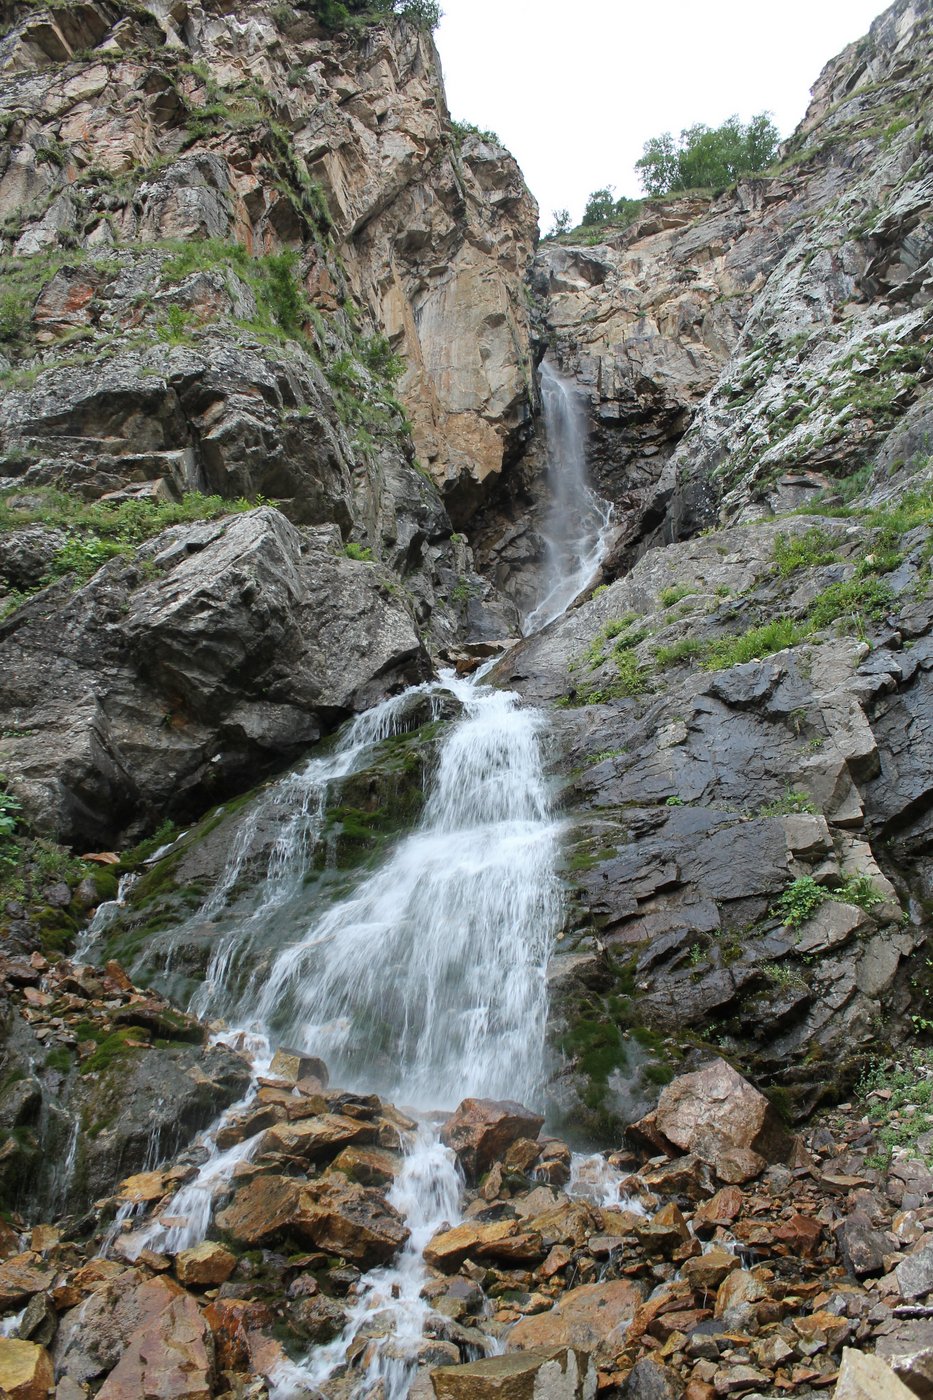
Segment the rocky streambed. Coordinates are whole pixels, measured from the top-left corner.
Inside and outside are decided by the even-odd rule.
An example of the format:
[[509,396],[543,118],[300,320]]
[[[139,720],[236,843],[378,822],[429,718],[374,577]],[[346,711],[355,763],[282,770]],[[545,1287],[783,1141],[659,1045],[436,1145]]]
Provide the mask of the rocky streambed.
[[[262,1072],[234,1050],[199,1050],[186,1072],[218,1117],[207,1140],[149,1167],[140,1157],[115,1192],[49,1223],[13,1212],[0,1227],[0,1385],[14,1400],[153,1397],[381,1396],[401,1377],[410,1395],[443,1397],[625,1395],[637,1400],[710,1400],[725,1395],[929,1396],[933,1387],[933,1176],[924,1159],[933,1125],[913,1148],[890,1148],[893,1089],[877,1088],[793,1134],[767,1100],[722,1059],[673,1080],[615,1150],[585,1157],[543,1130],[542,1117],[516,1103],[472,1099],[426,1123],[382,1098],[332,1086],[321,1060],[280,1050]],[[110,1093],[102,1050],[117,1038],[154,1079],[171,1053],[153,1033],[171,1019],[189,1047],[209,1031],[132,985],[116,964],[100,970],[35,957],[2,964],[8,1001],[51,1056],[88,1023],[109,1034],[75,1044],[88,1103]],[[417,1291],[400,1302],[412,1224],[399,1186],[426,1130],[458,1186],[417,1251]],[[931,1081],[919,1078],[905,1117],[924,1112]],[[97,1140],[118,1137],[130,1161],[133,1137],[125,1127],[102,1127]],[[417,1302],[418,1335],[407,1334],[399,1309]],[[210,1174],[217,1152],[226,1153],[227,1172]],[[206,1210],[198,1210],[197,1184],[206,1184]],[[212,1055],[227,1073],[207,1078]]]

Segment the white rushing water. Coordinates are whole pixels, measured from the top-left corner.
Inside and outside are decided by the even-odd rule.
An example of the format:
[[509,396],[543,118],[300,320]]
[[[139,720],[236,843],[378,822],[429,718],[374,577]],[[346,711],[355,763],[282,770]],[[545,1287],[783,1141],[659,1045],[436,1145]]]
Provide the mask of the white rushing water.
[[[217,925],[208,971],[190,1006],[201,1017],[225,1016],[249,1039],[257,1074],[267,1067],[272,1045],[285,1044],[323,1058],[340,1087],[377,1093],[416,1112],[452,1108],[467,1096],[540,1101],[545,1073],[546,966],[563,910],[557,864],[560,825],[553,812],[541,754],[542,714],[521,706],[519,696],[450,674],[383,703],[349,724],[333,750],[270,787],[243,822],[221,878],[187,926]],[[424,1246],[443,1224],[459,1222],[462,1182],[454,1156],[440,1144],[434,1116],[426,1115],[389,1196],[412,1234],[394,1264],[370,1271],[359,1283],[342,1336],[279,1368],[270,1379],[274,1400],[325,1396],[329,1379],[343,1375],[352,1350],[356,1383],[340,1395],[405,1400],[414,1376],[430,1307],[420,1295],[425,1281]],[[350,891],[330,904],[309,899],[305,883],[340,781],[366,768],[377,744],[410,728],[416,698],[440,709],[456,700],[461,714],[444,733],[420,822],[373,868],[363,868]],[[547,522],[544,596],[524,624],[526,635],[558,617],[592,578],[606,549],[611,508],[596,497],[587,481],[585,421],[581,401],[548,361],[540,371],[553,499]],[[173,1252],[199,1242],[209,1231],[215,1200],[258,1145],[258,1136],[221,1151],[217,1133],[249,1103],[249,1097],[226,1113],[205,1138],[206,1161],[157,1217],[123,1240],[121,1252],[132,1258],[144,1245]],[[594,1199],[619,1204],[618,1175],[600,1158],[576,1159],[571,1190]],[[236,915],[238,894],[269,828],[277,833],[247,913]],[[127,1206],[114,1227],[114,1238],[135,1211]]]
[[543,529],[545,551],[542,596],[522,626],[525,635],[533,634],[560,616],[592,581],[606,553],[611,525],[612,506],[598,497],[591,486],[586,464],[587,424],[586,407],[579,390],[561,375],[548,357],[540,365],[541,402],[547,440],[549,506]]
[[395,1101],[424,1108],[453,1106],[466,1095],[532,1099],[540,1091],[546,1010],[546,965],[561,906],[556,864],[559,825],[551,813],[539,747],[540,715],[520,707],[516,695],[448,676],[444,683],[465,708],[441,747],[439,766],[419,828],[401,840],[383,866],[364,878],[350,896],[310,921],[303,935],[274,960],[249,1018],[256,1027],[276,1026],[280,1037],[325,1058],[337,1080],[348,1087],[377,1090]]

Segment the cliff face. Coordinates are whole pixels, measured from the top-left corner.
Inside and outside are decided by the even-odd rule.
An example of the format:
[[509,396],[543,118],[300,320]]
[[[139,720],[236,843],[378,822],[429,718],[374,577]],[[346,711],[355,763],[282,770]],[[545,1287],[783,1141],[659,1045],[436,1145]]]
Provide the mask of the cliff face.
[[[926,113],[930,100],[930,6],[903,0],[877,19],[868,36],[829,63],[816,84],[806,118],[783,150],[777,174],[744,181],[714,200],[691,195],[650,202],[630,226],[589,247],[544,242],[535,263],[535,290],[541,302],[542,328],[561,366],[576,378],[592,404],[591,446],[595,481],[615,505],[620,531],[615,564],[634,558],[645,539],[686,536],[723,518],[752,518],[798,507],[832,483],[880,460],[905,460],[929,432],[929,263],[933,244],[928,214],[933,175]],[[516,508],[505,507],[509,530],[496,519],[483,534],[483,547],[503,582],[522,553],[515,540],[535,491],[535,468]]]
[[[87,845],[150,826],[163,804],[193,812],[288,758],[350,711],[429,672],[428,651],[516,630],[515,612],[473,569],[469,548],[456,532],[518,447],[530,421],[530,354],[525,276],[536,234],[536,209],[509,154],[450,126],[431,37],[404,23],[329,36],[307,10],[275,6],[6,6],[0,89],[6,136],[0,173],[4,275],[0,468],[13,492],[0,564],[8,592],[10,655],[0,698],[8,719],[1,762],[43,830]],[[132,548],[176,517],[144,511],[111,552],[122,554],[74,597],[73,582],[43,587],[68,569],[75,543],[85,577],[108,556],[85,517],[47,493],[53,485],[77,501],[169,503],[196,489],[221,501],[265,499],[289,517],[298,533],[273,512],[228,529],[177,528],[170,547],[136,558]]]
[[[561,956],[552,964],[554,1040],[572,1051],[554,1083],[555,1104],[573,1121],[624,1122],[654,1095],[639,1067],[664,1044],[723,1046],[764,1080],[782,1084],[798,1113],[852,1081],[871,1047],[909,1037],[928,1015],[929,863],[933,793],[929,737],[933,406],[930,359],[933,159],[928,122],[933,6],[900,0],[820,75],[809,111],[774,174],[747,181],[710,202],[695,195],[651,203],[632,225],[593,247],[542,245],[534,281],[555,354],[590,403],[592,467],[600,488],[615,504],[618,536],[602,571],[606,587],[509,655],[497,674],[532,699],[561,707],[568,803],[576,836],[568,877],[577,891]],[[503,587],[518,589],[525,556],[534,552],[534,503],[541,479],[532,455],[510,501],[484,519],[483,554]],[[818,886],[812,916],[788,927],[783,900],[811,887]],[[617,1039],[587,1045],[588,1028],[616,1023]]]

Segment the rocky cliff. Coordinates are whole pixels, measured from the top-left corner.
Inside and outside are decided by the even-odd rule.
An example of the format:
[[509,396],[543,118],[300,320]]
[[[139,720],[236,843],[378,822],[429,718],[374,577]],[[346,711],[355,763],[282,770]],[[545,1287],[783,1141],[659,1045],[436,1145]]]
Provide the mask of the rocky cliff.
[[[86,846],[152,827],[156,813],[190,814],[292,755],[346,714],[429,672],[428,649],[516,631],[515,611],[474,570],[462,526],[528,433],[532,395],[526,274],[536,234],[536,209],[508,153],[450,125],[430,35],[401,21],[333,35],[307,9],[100,5],[7,7],[0,63],[5,135],[0,197],[4,252],[2,454],[7,514],[0,569],[8,590],[2,764],[40,829]],[[219,528],[182,528],[141,553],[134,546],[187,515],[170,507],[193,491],[216,499],[196,515],[222,516],[225,503],[265,500],[278,511]],[[122,520],[79,509],[97,501],[127,504]],[[55,660],[49,638],[70,639]]]
[[[368,1315],[323,1394],[342,1400],[402,1357],[417,1399],[515,1394],[709,1400],[724,1394],[827,1394],[901,1394],[895,1375],[863,1349],[889,1356],[914,1396],[929,1397],[931,1002],[933,411],[930,386],[932,0],[899,0],[826,69],[776,168],[729,190],[646,201],[635,219],[585,242],[537,239],[535,206],[508,152],[450,121],[430,34],[401,17],[327,23],[340,5],[21,0],[1,6],[0,585],[1,1207],[0,1390],[18,1396],[278,1397],[305,1394],[286,1360],[341,1336],[366,1295],[361,1273],[409,1246],[394,1186],[415,1147],[413,1119],[378,1095],[329,1086],[322,1061],[285,1049],[258,1075],[247,1041],[180,1010],[214,975],[261,983],[279,934],[262,893],[285,870],[298,919],[347,897],[419,818],[460,700],[421,686],[351,766],[332,731],[453,662],[464,672],[503,647],[540,591],[549,484],[533,367],[548,352],[588,408],[590,475],[614,516],[602,570],[564,617],[507,649],[491,676],[542,710],[562,818],[564,914],[551,962],[547,1114],[468,1098],[443,1130],[469,1180],[463,1224],[432,1231],[414,1352],[393,1351],[391,1312]],[[174,1211],[207,1168],[202,1239],[181,1248]],[[332,764],[320,791],[301,780],[309,759]],[[389,1012],[373,1033],[388,1064],[394,1049]]]

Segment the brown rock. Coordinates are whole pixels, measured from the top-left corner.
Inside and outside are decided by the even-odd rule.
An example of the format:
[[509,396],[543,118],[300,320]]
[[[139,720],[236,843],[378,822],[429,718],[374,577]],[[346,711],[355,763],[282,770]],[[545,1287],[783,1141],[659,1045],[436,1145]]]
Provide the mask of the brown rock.
[[644,1249],[650,1254],[670,1256],[675,1249],[690,1238],[689,1231],[683,1216],[676,1204],[671,1203],[664,1207],[648,1220],[639,1220],[634,1224],[633,1231]]
[[535,1139],[543,1123],[543,1117],[515,1102],[474,1099],[465,1099],[441,1128],[441,1140],[455,1152],[469,1181],[476,1183],[495,1161],[503,1158],[510,1147],[518,1139]]
[[160,1314],[133,1333],[119,1361],[98,1393],[98,1400],[201,1400],[211,1400],[214,1365],[213,1341],[209,1327],[192,1296],[183,1293],[172,1300]]
[[253,1247],[268,1241],[285,1228],[293,1218],[298,1206],[301,1184],[295,1179],[276,1176],[258,1176],[238,1191],[232,1203],[217,1216],[217,1224],[238,1243]]
[[795,1213],[787,1221],[771,1227],[772,1238],[787,1245],[791,1254],[812,1257],[818,1249],[822,1234],[822,1225],[812,1217]]
[[47,1267],[40,1265],[35,1255],[30,1252],[12,1256],[0,1264],[0,1311],[8,1311],[18,1304],[23,1304],[32,1296],[49,1288],[54,1280],[54,1275]]
[[402,1165],[402,1159],[399,1153],[373,1146],[362,1146],[353,1144],[343,1149],[332,1163],[332,1169],[343,1172],[364,1185],[377,1186],[392,1185]]
[[135,1204],[152,1202],[161,1199],[168,1191],[164,1173],[157,1171],[135,1174],[121,1182],[118,1193],[118,1200]]
[[527,1350],[545,1346],[569,1346],[594,1354],[598,1363],[613,1360],[624,1346],[626,1329],[642,1299],[638,1286],[630,1280],[623,1280],[585,1285],[565,1292],[551,1311],[520,1320],[508,1334],[507,1343],[509,1350]]
[[735,1186],[727,1186],[718,1191],[712,1198],[698,1206],[693,1218],[694,1229],[699,1233],[710,1232],[719,1226],[725,1227],[731,1224],[741,1212],[744,1198],[742,1192]]
[[504,1164],[507,1169],[526,1173],[536,1162],[542,1150],[542,1146],[539,1142],[526,1138],[518,1138],[508,1149],[504,1158]]
[[325,1063],[320,1059],[297,1050],[287,1049],[283,1047],[275,1052],[270,1067],[270,1073],[274,1076],[294,1085],[309,1077],[313,1078],[321,1088],[326,1088],[329,1081],[329,1072]]
[[565,1348],[546,1348],[535,1351],[526,1351],[487,1358],[464,1365],[439,1367],[430,1374],[436,1400],[569,1400],[582,1400],[595,1392],[596,1376],[592,1360],[583,1352]]
[[286,1116],[284,1107],[277,1104],[263,1104],[251,1112],[232,1118],[228,1118],[218,1131],[216,1137],[217,1147],[224,1151],[271,1127]]
[[376,1189],[356,1186],[338,1175],[324,1178],[302,1187],[290,1224],[296,1234],[325,1251],[339,1255],[364,1267],[387,1262],[409,1238],[409,1232],[398,1213]]
[[206,1241],[196,1246],[180,1252],[175,1259],[175,1272],[180,1282],[186,1286],[213,1286],[225,1283],[235,1269],[237,1261],[235,1255],[217,1243]]
[[204,1311],[204,1317],[210,1328],[214,1342],[217,1371],[249,1371],[252,1367],[252,1340],[262,1329],[271,1327],[274,1321],[272,1313],[265,1303],[251,1300],[219,1298],[210,1303]]
[[785,1161],[792,1146],[792,1140],[768,1100],[722,1059],[717,1059],[698,1072],[678,1077],[662,1090],[656,1114],[657,1127],[677,1148],[696,1154],[719,1174],[721,1168],[733,1175],[738,1164],[753,1165],[751,1158],[735,1157],[736,1150],[749,1150],[768,1162]]
[[54,1384],[54,1374],[50,1357],[44,1348],[27,1341],[0,1338],[0,1394],[10,1400],[47,1400]]
[[376,1134],[373,1124],[339,1114],[324,1114],[301,1121],[276,1124],[265,1133],[260,1145],[260,1153],[276,1153],[312,1161],[330,1160],[342,1147],[352,1143],[374,1141]]
[[719,1247],[714,1247],[705,1253],[687,1261],[682,1267],[682,1274],[693,1289],[715,1291],[727,1276],[741,1266],[737,1256]]
[[767,1291],[762,1282],[750,1272],[742,1269],[729,1273],[718,1288],[715,1310],[715,1317],[720,1318],[731,1308],[745,1304],[755,1303],[767,1297]]
[[466,1258],[479,1256],[481,1250],[486,1250],[486,1257],[498,1247],[504,1247],[506,1241],[517,1236],[520,1232],[516,1220],[503,1220],[484,1224],[466,1223],[451,1230],[440,1232],[430,1240],[424,1251],[424,1257],[427,1263],[444,1271],[455,1271]]

